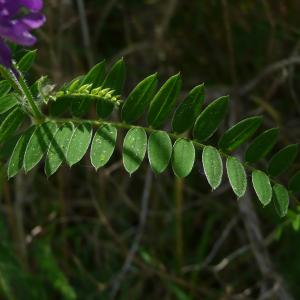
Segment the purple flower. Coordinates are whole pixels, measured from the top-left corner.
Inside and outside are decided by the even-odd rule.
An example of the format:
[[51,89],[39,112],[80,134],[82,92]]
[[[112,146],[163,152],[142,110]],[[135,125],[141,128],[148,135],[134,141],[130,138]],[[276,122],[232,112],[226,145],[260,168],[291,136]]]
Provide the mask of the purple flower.
[[38,28],[44,24],[45,20],[45,16],[40,12],[43,7],[43,0],[0,0],[0,64],[1,64],[9,68],[11,67],[11,52],[8,46],[6,45],[5,40],[8,40],[16,44],[24,46],[32,46],[36,42],[36,38],[31,34],[31,31]]

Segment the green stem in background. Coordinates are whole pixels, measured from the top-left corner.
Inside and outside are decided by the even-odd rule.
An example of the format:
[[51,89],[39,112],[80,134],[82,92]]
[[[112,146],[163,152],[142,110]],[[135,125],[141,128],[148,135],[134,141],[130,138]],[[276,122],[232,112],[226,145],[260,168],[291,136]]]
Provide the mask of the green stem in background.
[[43,120],[44,118],[38,107],[35,102],[32,95],[30,90],[26,83],[22,73],[20,71],[18,81],[27,100],[31,108],[35,119],[39,122]]

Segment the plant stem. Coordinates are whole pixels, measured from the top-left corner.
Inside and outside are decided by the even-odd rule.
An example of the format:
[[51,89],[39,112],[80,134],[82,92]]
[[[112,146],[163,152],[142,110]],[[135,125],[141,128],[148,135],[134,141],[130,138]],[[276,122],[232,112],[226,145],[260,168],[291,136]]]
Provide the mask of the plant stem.
[[43,120],[43,116],[36,104],[30,91],[21,72],[19,72],[19,76],[18,81],[26,98],[28,101],[29,105],[30,105],[34,116],[36,120],[36,121],[41,122],[39,121]]

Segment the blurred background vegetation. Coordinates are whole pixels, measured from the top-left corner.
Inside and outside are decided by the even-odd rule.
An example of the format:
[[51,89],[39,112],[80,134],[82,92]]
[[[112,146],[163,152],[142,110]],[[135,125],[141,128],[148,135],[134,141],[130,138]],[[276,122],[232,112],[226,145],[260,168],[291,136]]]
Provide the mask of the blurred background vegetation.
[[[216,192],[211,192],[204,178],[200,162],[186,181],[175,179],[170,170],[158,177],[151,174],[146,163],[131,177],[125,173],[121,161],[121,142],[108,167],[96,173],[87,159],[71,169],[66,166],[48,180],[43,174],[43,166],[7,182],[4,165],[1,172],[0,243],[0,299],[110,299],[143,300],[248,299],[300,299],[300,259],[299,218],[291,212],[287,218],[279,220],[271,206],[263,209],[250,191],[245,198],[237,201],[226,182]],[[300,71],[300,2],[296,0],[164,0],[47,0],[45,4],[46,24],[38,34],[38,59],[28,80],[32,82],[40,76],[46,74],[59,85],[83,73],[96,63],[104,59],[110,64],[123,55],[127,64],[127,78],[124,96],[138,82],[147,75],[159,71],[161,83],[169,76],[181,71],[183,79],[184,94],[195,85],[206,82],[206,103],[223,94],[230,94],[232,109],[226,127],[247,115],[264,114],[264,128],[280,126],[281,130],[280,146],[300,141]]]

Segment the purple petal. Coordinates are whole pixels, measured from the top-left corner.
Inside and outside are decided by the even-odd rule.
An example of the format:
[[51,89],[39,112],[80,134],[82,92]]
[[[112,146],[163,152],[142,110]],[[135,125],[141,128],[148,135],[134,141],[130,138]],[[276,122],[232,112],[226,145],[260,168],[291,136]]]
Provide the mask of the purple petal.
[[30,33],[28,30],[28,26],[20,21],[15,21],[11,22],[10,26],[0,26],[0,36],[9,40],[17,44],[25,46],[31,46],[36,42],[36,38],[32,35]]
[[29,28],[27,29],[36,29],[40,27],[44,24],[46,20],[45,16],[39,13],[32,13],[25,16],[20,19],[21,22]]
[[8,68],[11,68],[11,52],[7,45],[4,42],[0,37],[0,64],[1,64]]
[[0,0],[0,16],[3,17],[11,17],[15,15],[16,15],[20,8],[20,3],[19,5],[18,0],[14,1],[10,1],[8,4],[6,0],[2,1]]
[[[19,0],[20,5],[21,5],[28,8],[29,9],[35,11],[40,11],[43,7],[43,0]],[[10,1],[14,1],[16,0],[12,0]]]

